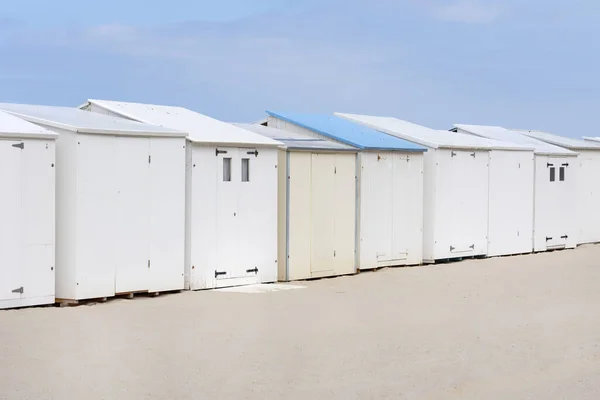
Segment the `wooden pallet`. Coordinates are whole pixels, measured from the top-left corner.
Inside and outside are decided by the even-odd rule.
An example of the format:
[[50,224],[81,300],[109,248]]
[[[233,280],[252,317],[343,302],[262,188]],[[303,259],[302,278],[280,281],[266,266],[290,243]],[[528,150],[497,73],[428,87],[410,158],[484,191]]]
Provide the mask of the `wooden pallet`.
[[106,297],[100,297],[102,298],[86,299],[80,300],[56,298],[54,303],[62,307],[69,307],[81,305],[93,305],[97,303],[104,303],[109,299]]
[[103,303],[113,299],[133,299],[137,296],[143,295],[150,297],[157,297],[162,294],[167,294],[182,293],[184,290],[172,290],[174,291],[152,292],[145,291],[123,292],[117,293],[112,297],[106,297],[87,299],[78,300],[70,299],[66,299],[56,298],[54,303],[62,307],[67,307],[83,305],[93,305],[99,303]]
[[123,292],[117,293],[115,294],[115,298],[132,299],[137,295],[141,295],[149,293],[146,291],[133,291],[131,292]]

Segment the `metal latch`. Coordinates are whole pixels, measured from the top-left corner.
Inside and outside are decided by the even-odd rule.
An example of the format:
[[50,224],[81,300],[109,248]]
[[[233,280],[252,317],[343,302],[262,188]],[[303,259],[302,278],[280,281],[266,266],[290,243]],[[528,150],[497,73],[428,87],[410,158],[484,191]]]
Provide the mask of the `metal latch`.
[[20,288],[12,290],[12,293],[18,293],[22,294],[24,293],[24,289],[25,288],[21,287]]
[[246,270],[246,273],[253,273],[257,274],[258,273],[258,269],[256,266],[254,269],[250,269]]
[[224,271],[216,271],[215,269],[215,278],[219,277],[217,276],[225,275],[228,273]]
[[23,149],[24,149],[24,143],[22,142],[18,144],[13,144],[12,147]]

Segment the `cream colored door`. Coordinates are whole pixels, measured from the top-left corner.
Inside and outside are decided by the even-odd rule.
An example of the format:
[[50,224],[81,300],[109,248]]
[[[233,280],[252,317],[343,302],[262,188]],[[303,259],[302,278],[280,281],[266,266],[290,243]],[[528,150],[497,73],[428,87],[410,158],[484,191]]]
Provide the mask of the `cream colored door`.
[[312,223],[311,230],[311,276],[329,275],[335,270],[335,216],[336,212],[335,195],[335,156],[330,154],[312,154],[312,174],[311,219]]

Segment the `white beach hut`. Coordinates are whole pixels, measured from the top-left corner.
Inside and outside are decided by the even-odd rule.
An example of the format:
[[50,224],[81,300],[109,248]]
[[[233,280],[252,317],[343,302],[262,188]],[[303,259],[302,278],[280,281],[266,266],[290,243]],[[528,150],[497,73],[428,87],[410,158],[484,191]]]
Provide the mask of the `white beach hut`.
[[434,130],[395,118],[339,113],[342,117],[424,146],[429,149],[425,156],[424,254],[426,262],[475,256],[495,256],[532,252],[533,201],[533,147],[508,143],[445,131]]
[[188,140],[187,153],[185,210],[186,214],[186,228],[185,265],[186,288],[194,290],[259,283],[274,282],[277,277],[277,148],[282,143],[181,107],[177,107],[98,100],[90,100],[81,108],[89,111],[152,124],[186,132]]
[[286,281],[352,274],[356,272],[355,253],[356,205],[356,148],[329,140],[269,127],[258,124],[235,124],[240,127],[271,138],[283,143],[285,147],[279,150],[279,192],[278,196],[279,254],[278,276],[280,281]]
[[56,148],[56,300],[69,301],[108,297],[122,293],[171,291],[184,289],[184,275],[185,133],[169,129],[86,112],[72,108],[10,104],[2,103],[0,109],[59,134]]
[[593,243],[600,242],[600,213],[597,212],[597,206],[600,202],[600,138],[596,141],[592,140],[585,140],[565,137],[545,132],[533,130],[514,130],[525,135],[553,145],[561,147],[578,153],[578,161],[572,168],[578,167],[576,187],[575,209],[578,214],[578,231],[577,240],[578,244]]
[[55,142],[59,135],[6,113],[0,111],[0,309],[48,304],[54,303],[55,299]]
[[[565,248],[573,248],[578,244],[577,233],[577,220],[573,212],[573,205],[576,204],[578,175],[580,169],[572,167],[577,163],[578,153],[526,136],[517,132],[494,126],[468,125],[455,124],[455,131],[497,140],[521,144],[534,147],[535,153],[534,184],[534,227],[533,231],[534,243],[533,248],[535,252]],[[508,207],[504,215],[510,215],[512,210]],[[515,197],[519,190],[509,194]]]
[[[318,138],[326,138],[359,149],[356,173],[358,185],[357,208],[358,212],[357,221],[356,265],[359,270],[365,270],[388,266],[417,265],[422,263],[423,235],[423,153],[427,150],[422,146],[358,125],[334,116],[313,114],[277,113],[268,111],[267,125],[273,127]],[[324,216],[333,217],[324,210]]]

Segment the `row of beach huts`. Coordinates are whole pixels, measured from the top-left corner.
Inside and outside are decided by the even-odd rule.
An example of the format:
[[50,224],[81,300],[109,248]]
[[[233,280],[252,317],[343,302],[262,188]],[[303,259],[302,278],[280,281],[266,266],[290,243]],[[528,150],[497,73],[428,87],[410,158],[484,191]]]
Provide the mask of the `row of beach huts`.
[[345,275],[382,267],[426,264],[469,257],[496,257],[575,247],[580,244],[600,242],[600,214],[596,209],[600,196],[600,138],[573,139],[543,132],[474,125],[456,125],[447,130],[434,130],[395,118],[349,114],[322,115],[267,111],[265,119],[247,125],[222,122],[184,108],[91,99],[77,108],[0,103],[0,309],[108,298],[114,296],[214,288]]

